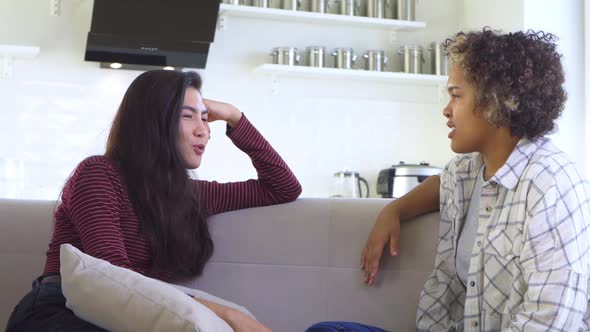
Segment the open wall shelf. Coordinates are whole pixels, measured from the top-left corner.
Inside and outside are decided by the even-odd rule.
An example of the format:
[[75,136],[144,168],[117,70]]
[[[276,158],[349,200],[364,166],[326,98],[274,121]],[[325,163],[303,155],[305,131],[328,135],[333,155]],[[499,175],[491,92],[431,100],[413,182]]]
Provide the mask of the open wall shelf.
[[220,4],[220,24],[222,25],[226,17],[241,17],[262,19],[286,21],[309,23],[318,23],[326,25],[341,25],[387,29],[391,31],[412,31],[422,29],[426,27],[425,22],[375,18],[322,13],[289,10],[270,8],[264,8],[240,5]]
[[303,66],[295,66],[271,64],[264,64],[256,67],[255,72],[267,74],[278,77],[296,77],[320,79],[342,79],[367,80],[377,83],[401,83],[418,85],[439,86],[446,84],[448,77],[446,76],[423,74],[415,74],[399,72],[382,72],[353,69],[322,68]]

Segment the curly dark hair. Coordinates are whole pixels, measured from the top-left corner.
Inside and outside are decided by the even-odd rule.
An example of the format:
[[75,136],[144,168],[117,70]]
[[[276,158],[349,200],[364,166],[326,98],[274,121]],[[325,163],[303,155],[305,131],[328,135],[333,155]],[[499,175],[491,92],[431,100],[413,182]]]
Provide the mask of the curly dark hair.
[[557,37],[549,33],[532,31],[501,34],[487,27],[482,31],[465,33],[461,31],[453,37],[445,41],[444,46],[452,62],[461,66],[468,81],[476,86],[476,110],[483,110],[485,118],[491,123],[499,127],[510,127],[513,136],[535,139],[552,132],[556,129],[555,121],[562,113],[567,96],[563,88],[564,74],[560,60],[561,56],[556,50]]

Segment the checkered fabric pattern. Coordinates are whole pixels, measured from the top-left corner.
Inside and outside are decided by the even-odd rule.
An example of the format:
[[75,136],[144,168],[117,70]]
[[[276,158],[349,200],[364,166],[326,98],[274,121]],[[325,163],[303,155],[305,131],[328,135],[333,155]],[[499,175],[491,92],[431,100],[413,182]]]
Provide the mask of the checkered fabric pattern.
[[425,331],[588,331],[590,324],[589,298],[590,248],[590,186],[567,157],[546,138],[533,141],[521,139],[506,162],[493,177],[484,183],[480,200],[479,223],[471,257],[466,288],[460,281],[454,268],[459,233],[466,217],[479,168],[483,165],[483,157],[478,153],[460,155],[451,160],[441,175],[440,200],[441,215],[435,269],[426,282],[420,296],[417,317],[417,330]]

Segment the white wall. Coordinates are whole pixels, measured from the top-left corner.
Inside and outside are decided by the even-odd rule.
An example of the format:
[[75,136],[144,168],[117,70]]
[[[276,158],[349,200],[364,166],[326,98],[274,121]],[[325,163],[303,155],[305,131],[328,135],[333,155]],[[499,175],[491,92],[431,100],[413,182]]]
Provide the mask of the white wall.
[[496,0],[492,1],[486,0],[463,0],[463,11],[461,19],[461,29],[466,30],[481,30],[484,26],[489,26],[496,30],[501,30],[505,32],[516,31],[522,29],[523,15],[524,8],[522,0]]
[[[441,167],[452,155],[446,137],[446,129],[435,87],[426,88],[402,84],[376,84],[368,82],[326,80],[280,79],[279,95],[271,95],[271,79],[252,73],[256,65],[271,61],[267,51],[276,46],[292,45],[302,48],[311,45],[324,45],[330,48],[346,46],[355,48],[359,54],[370,48],[383,48],[391,56],[399,45],[406,41],[426,45],[431,41],[444,39],[458,29],[461,1],[419,0],[416,19],[428,21],[428,29],[414,33],[397,33],[398,41],[391,45],[389,31],[381,30],[263,21],[230,18],[227,31],[218,31],[210,53],[207,69],[203,71],[205,97],[233,102],[245,113],[283,156],[302,182],[305,196],[326,196],[330,195],[332,174],[347,167],[358,171],[371,183],[373,194],[378,171],[401,160],[408,162],[429,161]],[[13,79],[0,79],[0,190],[0,197],[56,199],[64,182],[77,163],[87,155],[103,153],[105,140],[115,111],[126,88],[140,72],[99,69],[97,64],[82,61],[91,16],[92,0],[62,0],[61,17],[49,16],[49,1],[29,0],[2,0],[0,4],[0,44],[40,45],[42,54],[36,59],[15,61]],[[197,172],[199,177],[224,181],[245,179],[256,175],[248,159],[225,139],[222,124],[213,124],[213,136],[202,166]],[[393,59],[394,67],[399,68],[399,59]]]
[[[437,88],[397,84],[329,80],[279,79],[279,95],[271,94],[271,78],[252,73],[257,65],[271,61],[268,52],[272,47],[290,45],[302,49],[310,45],[325,45],[330,49],[344,46],[356,48],[358,54],[369,48],[386,49],[395,70],[400,70],[399,57],[394,54],[397,47],[406,41],[425,45],[435,40],[440,41],[461,29],[479,29],[486,25],[510,31],[528,27],[540,27],[556,33],[562,38],[560,49],[564,54],[570,98],[555,139],[557,143],[581,164],[585,162],[585,153],[572,146],[584,134],[583,77],[583,57],[577,53],[581,48],[581,1],[572,0],[560,6],[546,6],[540,13],[534,10],[536,1],[418,0],[417,19],[427,22],[427,29],[416,32],[399,32],[397,42],[390,43],[390,31],[365,28],[329,27],[316,24],[303,24],[230,18],[227,31],[218,31],[211,50],[207,69],[203,71],[205,97],[233,102],[247,115],[287,161],[303,184],[305,196],[329,196],[331,189],[331,177],[334,172],[347,168],[358,171],[370,181],[373,194],[378,170],[400,161],[413,162],[428,161],[441,167],[453,155],[449,147],[445,122],[441,114],[443,103],[437,97]],[[41,47],[41,56],[32,60],[15,60],[13,79],[0,79],[0,197],[56,199],[62,185],[77,163],[87,155],[103,153],[105,140],[115,111],[126,88],[139,72],[106,70],[82,60],[92,9],[92,0],[62,0],[62,16],[49,16],[49,0],[1,0],[0,5],[0,44],[36,45]],[[224,136],[222,124],[213,124],[213,136],[202,166],[197,172],[200,178],[230,181],[256,176],[248,159],[233,147]],[[559,17],[565,18],[550,26],[544,26]]]
[[63,183],[78,161],[88,155],[100,153],[104,148],[104,142],[115,110],[125,88],[137,73],[131,72],[118,72],[99,70],[95,64],[82,62],[86,34],[90,27],[89,14],[92,1],[62,1],[62,17],[49,17],[49,1],[27,0],[2,0],[0,4],[0,44],[19,44],[41,46],[41,52],[38,58],[31,60],[14,60],[12,79],[0,79],[0,197],[56,199]]
[[524,29],[542,30],[559,36],[558,51],[563,55],[562,60],[566,78],[565,85],[568,96],[565,109],[561,117],[558,121],[558,132],[552,136],[555,143],[562,149],[571,156],[574,161],[589,175],[586,160],[589,151],[585,148],[586,124],[586,112],[584,91],[585,87],[584,30],[584,0],[562,0],[557,7],[555,1],[543,0],[524,0],[524,20],[523,25]]

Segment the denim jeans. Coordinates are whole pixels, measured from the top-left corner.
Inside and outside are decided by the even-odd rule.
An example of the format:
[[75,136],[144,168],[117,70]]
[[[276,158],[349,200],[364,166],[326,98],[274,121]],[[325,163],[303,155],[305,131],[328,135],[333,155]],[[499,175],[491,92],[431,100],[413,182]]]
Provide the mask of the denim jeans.
[[361,324],[352,322],[330,321],[326,321],[315,324],[307,329],[306,332],[388,332],[380,328]]
[[32,290],[19,302],[13,311],[6,328],[6,332],[64,332],[68,331],[77,332],[81,331],[90,332],[105,332],[107,331],[81,319],[74,315],[65,305],[66,300],[62,293],[61,287],[61,283],[39,283],[40,278],[34,281]]

